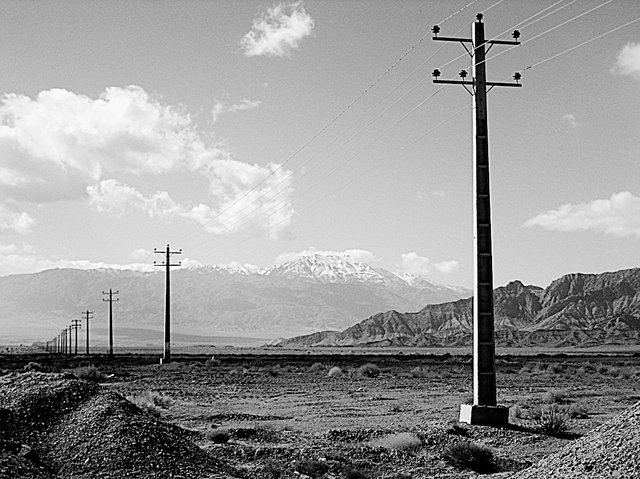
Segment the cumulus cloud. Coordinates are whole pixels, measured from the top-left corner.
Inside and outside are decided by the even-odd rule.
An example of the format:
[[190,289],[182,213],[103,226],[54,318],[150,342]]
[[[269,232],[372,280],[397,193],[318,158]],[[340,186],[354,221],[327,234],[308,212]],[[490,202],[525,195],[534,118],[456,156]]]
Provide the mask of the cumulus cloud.
[[608,199],[600,199],[578,204],[565,204],[556,209],[541,213],[526,221],[523,226],[528,227],[538,226],[549,230],[564,231],[591,231],[608,234],[619,237],[635,236],[640,237],[640,198],[627,191],[615,193]]
[[0,205],[0,231],[13,231],[20,234],[26,234],[31,232],[31,229],[35,221],[27,212],[18,212],[12,211],[7,207],[3,205]]
[[312,34],[315,26],[313,18],[306,12],[301,2],[288,4],[280,3],[270,8],[263,14],[254,20],[251,30],[242,37],[240,44],[246,56],[289,57],[292,50],[298,48],[301,41]]
[[[33,99],[24,95],[13,94],[5,95],[0,102],[0,194],[5,204],[25,210],[31,205],[63,200],[89,199],[101,212],[122,212],[130,208],[143,210],[152,218],[183,217],[206,225],[220,223],[217,227],[206,228],[209,232],[222,233],[233,231],[246,224],[259,228],[266,228],[270,237],[280,234],[282,226],[269,230],[275,223],[287,226],[294,214],[291,204],[291,173],[274,165],[261,166],[234,160],[226,148],[212,140],[205,140],[197,130],[188,112],[165,104],[151,97],[140,87],[131,86],[124,88],[110,87],[97,100],[62,89],[43,90]],[[195,201],[190,205],[179,205],[164,191],[145,196],[134,187],[122,184],[117,178],[125,175],[136,177],[165,174],[172,172],[186,172],[206,178],[209,184],[208,196],[204,202]],[[19,211],[14,218],[1,213],[4,227],[27,232],[33,221],[26,211]],[[242,223],[231,227],[229,217],[250,206],[254,209]],[[229,107],[229,112],[258,107],[255,101],[245,100]],[[282,206],[272,218],[265,210],[276,201]],[[260,199],[255,209],[249,202],[268,193],[268,200]],[[198,213],[204,210],[209,214],[205,222],[198,220]],[[275,183],[279,186],[276,192],[271,191]]]
[[459,267],[459,262],[454,260],[450,260],[438,262],[434,262],[430,259],[419,255],[415,252],[401,254],[401,263],[400,268],[402,273],[414,275],[429,275],[435,273],[451,273],[457,271]]
[[640,80],[640,42],[636,43],[630,42],[622,48],[618,54],[615,65],[613,69],[613,72],[625,75],[630,75]]
[[316,254],[326,256],[349,256],[359,261],[370,265],[381,262],[383,260],[370,251],[361,249],[350,249],[342,251],[320,250],[314,247],[311,247],[299,252],[289,252],[278,255],[274,261],[274,264],[280,264],[295,260],[301,257]]
[[566,122],[570,127],[575,129],[579,127],[580,125],[575,115],[571,113],[568,113],[562,116],[562,120]]
[[222,114],[227,113],[232,113],[240,111],[247,111],[255,109],[261,106],[262,102],[259,100],[251,100],[246,98],[237,103],[227,104],[217,101],[216,101],[212,110],[213,122],[216,122]]

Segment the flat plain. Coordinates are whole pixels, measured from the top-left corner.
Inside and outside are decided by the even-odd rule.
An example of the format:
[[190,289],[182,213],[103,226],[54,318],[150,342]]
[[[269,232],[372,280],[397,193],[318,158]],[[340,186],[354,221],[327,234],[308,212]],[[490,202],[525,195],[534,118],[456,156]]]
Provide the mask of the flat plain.
[[[195,477],[287,478],[292,477],[352,478],[445,478],[474,477],[482,472],[505,478],[549,455],[640,401],[640,358],[638,354],[600,355],[569,354],[505,355],[497,358],[498,403],[510,407],[510,427],[502,428],[470,426],[457,421],[460,404],[471,400],[472,378],[470,355],[396,353],[390,354],[341,353],[311,354],[256,350],[210,355],[176,355],[172,363],[159,365],[158,356],[128,355],[109,360],[106,356],[80,357],[6,355],[0,358],[4,372],[21,370],[31,361],[50,371],[72,371],[79,366],[93,365],[103,374],[100,387],[114,392],[141,406],[141,413],[186,430],[191,441],[213,459],[230,467],[225,474]],[[491,451],[490,463],[470,468],[451,460],[451,453],[458,446],[473,443]],[[545,412],[553,412],[562,425],[556,430],[545,421]],[[155,476],[133,475],[127,477],[181,477],[169,470]]]

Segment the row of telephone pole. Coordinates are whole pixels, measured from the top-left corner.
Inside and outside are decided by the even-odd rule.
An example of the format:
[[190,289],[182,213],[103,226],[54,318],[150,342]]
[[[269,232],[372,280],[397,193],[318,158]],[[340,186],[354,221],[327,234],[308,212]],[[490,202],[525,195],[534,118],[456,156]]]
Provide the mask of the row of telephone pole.
[[[46,343],[46,350],[51,353],[62,354],[78,354],[78,329],[82,329],[82,319],[72,319],[71,324],[65,328],[55,337]],[[103,295],[108,295],[108,298],[103,298],[103,301],[109,302],[109,356],[113,356],[113,301],[119,301],[119,298],[114,298],[114,295],[118,295],[120,291],[114,291],[110,288],[108,292],[102,291]],[[85,322],[86,338],[85,354],[90,355],[90,321],[94,319],[93,315],[93,311],[87,310],[82,312],[82,318]],[[74,330],[75,335],[71,334]]]
[[[181,266],[181,261],[172,265],[170,256],[183,253],[181,249],[177,251],[171,251],[169,243],[164,250],[154,249],[154,253],[161,253],[165,254],[165,260],[161,262],[154,261],[154,265],[164,267],[166,271],[165,298],[164,339],[163,354],[161,359],[161,363],[167,363],[171,361],[171,331],[170,322],[171,316],[170,293],[170,268],[173,267]],[[47,352],[61,354],[78,354],[78,335],[77,330],[82,328],[80,319],[73,319],[72,324],[64,329],[54,338],[46,343]],[[102,291],[103,295],[108,296],[102,299],[109,303],[109,356],[113,358],[113,302],[119,301],[119,298],[113,298],[120,293],[109,288],[109,291]],[[90,321],[93,320],[93,312],[88,310],[82,313],[85,322],[86,336],[86,341],[85,354],[90,355],[89,328]],[[70,331],[75,331],[75,348],[73,342],[73,336]]]

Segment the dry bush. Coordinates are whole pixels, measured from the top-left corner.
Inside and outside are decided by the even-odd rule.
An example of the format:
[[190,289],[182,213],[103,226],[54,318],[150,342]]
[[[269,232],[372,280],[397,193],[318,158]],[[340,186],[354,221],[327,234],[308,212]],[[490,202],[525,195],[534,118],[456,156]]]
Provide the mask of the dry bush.
[[555,404],[548,405],[542,406],[533,409],[531,412],[531,417],[537,425],[541,432],[550,435],[556,435],[564,433],[568,430],[568,414],[565,409]]
[[161,393],[154,391],[149,390],[126,397],[129,401],[137,405],[141,409],[156,417],[160,416],[160,408],[168,408],[173,402],[169,397]]
[[215,368],[219,366],[220,366],[221,362],[220,360],[216,359],[213,357],[211,357],[211,358],[206,361],[205,361],[204,365],[209,368]]
[[321,363],[320,362],[316,362],[309,367],[309,372],[313,372],[311,373],[317,372],[321,372],[325,370],[325,366]]
[[335,366],[331,368],[328,373],[328,377],[340,377],[344,374],[341,368]]
[[415,378],[423,378],[427,376],[427,373],[426,368],[420,366],[416,366],[410,371],[410,375]]
[[225,444],[230,440],[230,435],[228,431],[221,429],[214,429],[208,431],[205,435],[206,439],[216,444]]
[[361,375],[365,377],[375,378],[375,377],[379,376],[381,371],[380,371],[379,367],[372,363],[369,363],[362,365],[358,370]]
[[264,372],[270,376],[275,377],[279,375],[283,372],[279,364],[274,366],[270,366],[265,368],[263,368],[263,373]]
[[443,459],[449,464],[460,469],[468,469],[480,473],[486,473],[493,472],[495,469],[492,450],[485,446],[473,442],[465,441],[453,445],[446,448],[443,454]]
[[522,419],[523,417],[523,410],[520,405],[517,404],[513,405],[509,408],[509,416],[512,418]]
[[467,428],[459,424],[454,424],[445,431],[449,434],[461,436],[468,436],[469,432]]
[[420,448],[422,442],[416,434],[408,432],[404,432],[385,436],[370,441],[368,444],[373,447],[379,447],[391,450],[406,451],[414,451]]
[[99,370],[99,369],[92,365],[88,365],[74,368],[71,372],[77,378],[86,380],[91,381],[99,381],[105,377]]
[[565,404],[567,401],[567,399],[564,392],[555,390],[557,391],[548,391],[544,394],[543,398],[543,402],[550,404]]
[[342,470],[341,479],[369,479],[369,476],[365,475],[361,470],[355,469],[350,466],[344,466],[346,467]]
[[314,459],[302,459],[294,462],[294,470],[299,473],[306,475],[312,478],[320,477],[326,473],[329,469],[327,462]]
[[583,403],[574,403],[569,406],[567,413],[571,419],[584,419],[589,418],[587,408]]
[[25,365],[23,369],[26,373],[28,371],[41,372],[46,372],[46,368],[42,365],[39,363],[30,361]]

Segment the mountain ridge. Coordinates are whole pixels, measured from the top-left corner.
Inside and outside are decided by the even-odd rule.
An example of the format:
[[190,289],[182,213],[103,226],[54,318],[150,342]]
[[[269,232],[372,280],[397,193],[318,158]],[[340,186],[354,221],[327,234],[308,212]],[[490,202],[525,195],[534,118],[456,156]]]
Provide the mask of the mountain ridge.
[[[555,280],[546,289],[516,281],[494,290],[494,320],[497,343],[504,346],[528,346],[540,344],[576,345],[611,344],[637,344],[640,339],[640,267],[618,271],[596,274],[572,273]],[[311,342],[305,337],[282,340],[279,344],[286,347],[301,344],[308,346],[458,346],[471,344],[473,327],[473,297],[452,302],[428,305],[416,312],[402,313],[393,310],[376,314],[344,330],[329,336],[315,336]]]

